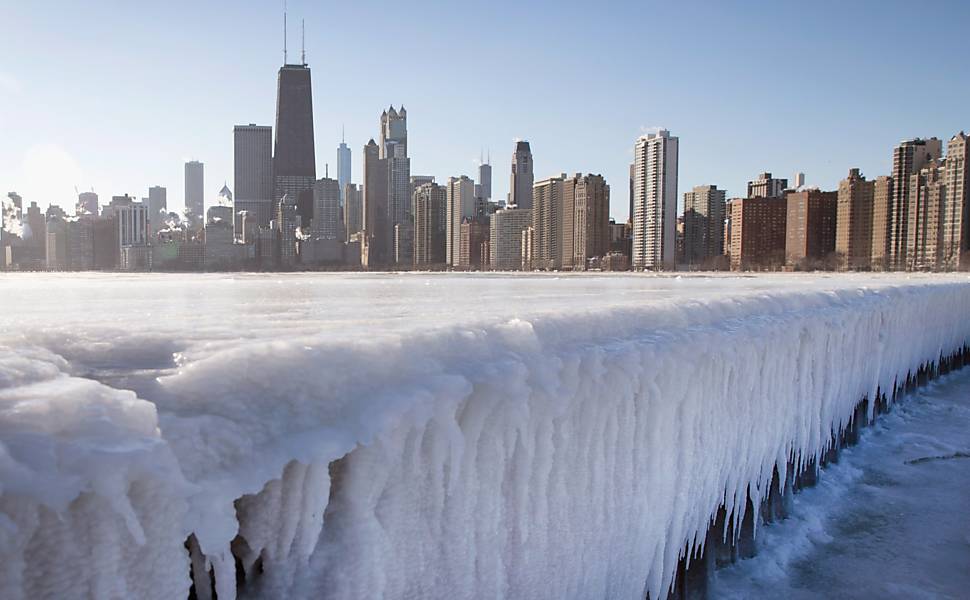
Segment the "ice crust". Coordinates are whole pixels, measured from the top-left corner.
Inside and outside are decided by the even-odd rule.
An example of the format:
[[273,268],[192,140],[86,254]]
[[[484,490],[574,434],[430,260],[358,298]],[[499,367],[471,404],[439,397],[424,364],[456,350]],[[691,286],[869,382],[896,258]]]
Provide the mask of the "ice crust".
[[[0,598],[175,598],[188,596],[190,555],[184,544],[194,534],[197,584],[211,566],[218,597],[437,598],[656,598],[665,595],[685,547],[698,548],[719,505],[740,522],[748,494],[757,507],[774,473],[819,457],[862,398],[970,340],[970,279],[890,276],[715,278],[623,277],[317,276],[149,277],[137,282],[97,277],[5,277],[0,284]],[[249,577],[237,591],[234,553]],[[65,299],[85,309],[57,310],[49,298]]]

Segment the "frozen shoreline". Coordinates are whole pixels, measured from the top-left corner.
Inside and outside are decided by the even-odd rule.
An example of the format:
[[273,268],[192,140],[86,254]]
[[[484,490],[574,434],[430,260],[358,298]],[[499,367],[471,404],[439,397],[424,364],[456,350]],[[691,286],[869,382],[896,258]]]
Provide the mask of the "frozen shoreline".
[[[246,580],[241,594],[300,594],[323,590],[332,597],[478,596],[529,597],[658,597],[668,587],[685,544],[700,543],[717,506],[744,507],[749,487],[758,501],[776,469],[818,457],[864,396],[970,340],[970,285],[965,277],[888,276],[721,278],[608,277],[604,278],[412,276],[181,278],[158,276],[136,287],[97,278],[33,278],[35,289],[19,299],[5,300],[0,360],[0,548],[4,597],[73,595],[177,597],[188,592],[189,559],[184,540],[194,533],[224,599],[235,593],[237,563],[250,574],[258,561],[263,573]],[[66,323],[43,322],[42,297],[65,297],[95,305],[90,314],[71,313]],[[138,309],[110,310],[120,300]],[[93,547],[100,563],[82,560]]]

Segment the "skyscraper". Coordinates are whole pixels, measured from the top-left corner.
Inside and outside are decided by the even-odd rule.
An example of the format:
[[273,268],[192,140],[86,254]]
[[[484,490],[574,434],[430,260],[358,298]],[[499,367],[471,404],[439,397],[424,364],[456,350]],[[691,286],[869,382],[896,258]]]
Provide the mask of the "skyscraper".
[[[562,175],[539,181],[534,184],[533,193],[532,226],[533,230],[532,253],[532,264],[535,269],[554,270],[562,268],[563,248],[564,184],[566,176]],[[572,233],[570,228],[570,238]]]
[[359,185],[348,183],[343,189],[344,204],[343,208],[344,214],[343,218],[345,230],[344,239],[349,242],[354,234],[360,232],[363,226],[363,193]]
[[684,250],[684,260],[689,265],[703,268],[711,265],[712,261],[724,253],[724,227],[726,191],[718,189],[716,185],[695,186],[693,190],[684,194],[684,225],[685,229]]
[[835,250],[836,224],[838,205],[838,193],[822,191],[817,189],[804,189],[800,191],[790,191],[787,195],[786,242],[785,249],[786,263],[806,268],[818,267],[821,261],[830,260]]
[[444,264],[446,260],[447,210],[447,189],[433,182],[420,184],[415,190],[413,197],[414,219],[414,265],[420,267]]
[[526,230],[531,229],[532,215],[531,209],[507,208],[496,212],[491,216],[489,233],[490,237],[490,265],[493,270],[512,270],[517,271],[522,269],[523,234]]
[[344,193],[346,185],[350,183],[352,178],[352,158],[351,151],[342,136],[342,140],[337,150],[337,178],[340,190],[340,201],[342,206],[345,201]]
[[198,161],[190,161],[185,163],[184,174],[184,194],[185,216],[191,229],[198,229],[203,226],[204,216],[204,164]]
[[313,187],[316,179],[313,128],[311,73],[305,61],[303,64],[285,64],[279,69],[274,154],[274,201],[278,203],[285,193],[295,203],[303,225],[308,225],[313,216]]
[[165,187],[157,186],[149,187],[149,192],[147,205],[149,224],[152,231],[157,231],[162,228],[162,224],[167,216],[168,211],[167,206],[167,191]]
[[481,199],[487,201],[491,199],[492,195],[492,168],[489,161],[481,162],[478,168],[478,180],[476,196]]
[[297,229],[302,227],[301,218],[298,213],[298,208],[296,204],[287,194],[277,203],[277,211],[274,217],[279,247],[277,256],[280,267],[291,267],[297,263]]
[[251,124],[234,126],[234,170],[235,206],[236,213],[247,210],[260,226],[267,227],[273,216],[274,188],[272,127]]
[[90,192],[83,192],[79,193],[75,212],[76,216],[97,216],[99,212],[98,195],[94,191]]
[[533,159],[530,146],[528,141],[518,141],[512,159],[509,197],[508,204],[528,211],[533,205],[533,188],[534,182]]
[[892,204],[894,183],[891,177],[882,176],[875,179],[873,195],[873,210],[871,264],[873,270],[886,270],[892,268],[889,259],[892,222]]
[[634,200],[632,261],[634,270],[657,269],[673,269],[675,265],[675,245],[679,139],[669,135],[667,129],[639,137],[635,145],[634,176]]
[[904,269],[908,263],[907,259],[908,237],[910,230],[908,220],[910,211],[909,206],[911,189],[910,176],[917,173],[930,161],[940,157],[942,150],[942,141],[936,138],[925,140],[919,138],[904,141],[894,148],[892,177],[894,182],[892,204],[890,238],[890,254],[889,261],[892,268]]
[[943,230],[942,266],[949,269],[957,269],[967,260],[963,257],[970,249],[970,175],[970,138],[962,131],[949,140],[947,148],[945,180],[947,198],[943,223]]
[[448,178],[446,195],[447,199],[446,210],[446,261],[449,266],[458,266],[458,252],[460,245],[460,229],[463,219],[475,216],[474,181],[464,175],[459,177],[452,177]]
[[563,246],[563,268],[570,268],[574,270],[585,270],[589,259],[606,255],[610,248],[610,218],[609,214],[610,196],[610,187],[601,175],[590,174],[586,175],[577,174],[573,177],[566,179],[564,183]]
[[388,222],[388,175],[387,160],[380,158],[380,149],[372,138],[363,149],[363,237],[361,241],[361,263],[364,268],[372,268],[389,264],[390,258],[391,229]]
[[380,158],[387,162],[387,201],[389,234],[393,232],[393,227],[399,223],[410,221],[411,211],[410,160],[407,153],[407,113],[403,105],[398,112],[392,105],[388,110],[382,113],[380,124]]
[[905,268],[915,270],[935,270],[940,267],[943,244],[943,229],[944,205],[946,200],[945,167],[943,160],[937,158],[929,161],[922,169],[910,176],[909,213],[907,220],[908,226],[906,255],[908,260]]
[[332,240],[338,240],[341,236],[341,226],[340,193],[338,181],[330,178],[321,178],[314,185],[314,218],[312,226],[312,232],[315,237]]
[[840,256],[843,267],[851,269],[867,269],[871,267],[872,255],[874,182],[866,180],[857,167],[849,170],[849,176],[840,182],[837,201],[836,238],[835,250]]

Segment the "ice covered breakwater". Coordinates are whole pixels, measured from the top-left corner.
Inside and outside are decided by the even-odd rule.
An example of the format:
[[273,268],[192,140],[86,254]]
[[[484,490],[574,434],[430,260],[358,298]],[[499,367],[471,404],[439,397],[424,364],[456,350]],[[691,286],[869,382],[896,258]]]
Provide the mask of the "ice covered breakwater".
[[[319,282],[348,294],[371,281],[359,278],[246,279],[223,285],[219,279],[154,278],[137,315],[112,310],[57,326],[30,316],[43,314],[37,299],[65,291],[86,300],[134,293],[32,278],[25,294],[3,305],[27,314],[22,322],[0,315],[0,597],[195,597],[201,597],[545,597],[661,598],[679,580],[677,591],[696,588],[704,565],[748,552],[760,522],[784,510],[785,490],[799,486],[901,387],[960,362],[970,333],[970,282],[965,278],[841,277],[672,280],[668,278],[437,278],[382,281],[354,311],[314,289]],[[205,318],[153,299],[175,285]],[[438,306],[437,321],[397,322]],[[254,296],[273,307],[252,314]],[[531,300],[552,310],[513,308]],[[226,311],[219,325],[212,324],[217,306]],[[151,312],[152,327],[137,323]]]

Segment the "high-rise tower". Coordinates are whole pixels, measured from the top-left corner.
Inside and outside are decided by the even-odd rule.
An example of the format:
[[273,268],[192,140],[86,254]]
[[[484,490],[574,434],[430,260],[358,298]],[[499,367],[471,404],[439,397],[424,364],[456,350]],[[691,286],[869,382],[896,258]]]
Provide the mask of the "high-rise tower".
[[407,113],[403,105],[398,111],[392,106],[382,113],[380,127],[380,158],[387,161],[387,194],[388,226],[392,232],[395,225],[411,220],[410,160],[407,153]]
[[891,215],[889,259],[892,268],[903,269],[908,265],[907,255],[909,232],[910,196],[911,192],[910,177],[917,173],[931,161],[939,159],[942,152],[942,141],[936,138],[926,140],[918,139],[904,141],[894,148],[892,177],[894,182]]
[[274,201],[278,202],[285,195],[289,195],[291,200],[296,199],[298,213],[304,226],[308,225],[313,215],[313,187],[316,179],[313,128],[311,73],[305,59],[305,50],[302,54],[301,64],[287,64],[284,38],[284,65],[279,69],[275,131],[274,162]]
[[184,197],[185,215],[191,228],[196,229],[203,227],[204,215],[204,164],[198,161],[185,162],[184,177]]
[[272,146],[272,127],[251,124],[234,126],[234,166],[235,208],[237,212],[248,211],[260,226],[267,227],[274,214],[274,184]]
[[345,189],[347,184],[351,183],[352,175],[352,153],[342,134],[342,140],[337,150],[337,179],[340,190],[340,197],[341,207],[345,202]]
[[635,270],[656,269],[673,269],[675,265],[675,244],[679,142],[677,137],[670,136],[668,131],[661,130],[639,138],[635,144],[634,161],[634,198],[632,263]]
[[478,168],[478,182],[477,186],[478,192],[476,195],[483,200],[487,201],[492,199],[492,167],[489,160],[481,161]]
[[534,183],[533,160],[530,146],[528,141],[519,141],[513,154],[508,205],[529,210],[533,207],[533,187]]

